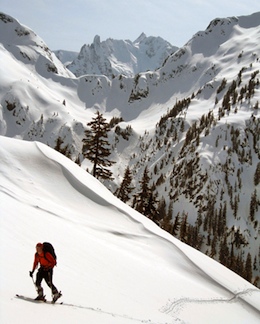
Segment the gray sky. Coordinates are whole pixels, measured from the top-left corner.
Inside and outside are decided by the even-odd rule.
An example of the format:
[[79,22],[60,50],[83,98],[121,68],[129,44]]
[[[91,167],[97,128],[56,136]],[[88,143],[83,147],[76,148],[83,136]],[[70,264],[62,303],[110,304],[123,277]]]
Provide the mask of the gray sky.
[[179,47],[184,45],[195,33],[201,30],[205,30],[212,19],[225,17],[249,15],[260,10],[260,0],[136,0],[75,0],[71,1],[65,0],[0,0],[0,11],[10,15],[17,19],[21,23],[29,27],[44,40],[47,45],[53,50],[59,49],[77,51],[85,44],[92,44],[95,35],[99,35],[102,41],[108,38],[119,39],[129,39],[133,42],[143,32],[148,36],[160,36],[174,45]]

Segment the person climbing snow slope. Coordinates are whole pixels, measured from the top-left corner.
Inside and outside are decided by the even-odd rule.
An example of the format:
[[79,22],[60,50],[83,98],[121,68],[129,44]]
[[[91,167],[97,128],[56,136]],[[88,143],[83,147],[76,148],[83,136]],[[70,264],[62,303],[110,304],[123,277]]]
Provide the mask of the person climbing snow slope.
[[49,252],[44,250],[44,244],[46,243],[37,243],[36,248],[36,252],[34,257],[34,261],[32,271],[29,272],[31,278],[32,277],[33,279],[33,274],[36,269],[37,269],[39,263],[40,265],[39,269],[36,275],[36,280],[35,285],[37,289],[38,295],[35,299],[36,300],[44,300],[45,302],[45,298],[43,289],[41,285],[43,278],[47,284],[50,288],[52,292],[53,302],[57,302],[55,301],[62,296],[60,292],[58,290],[53,283],[53,269],[57,262],[56,261],[55,257]]

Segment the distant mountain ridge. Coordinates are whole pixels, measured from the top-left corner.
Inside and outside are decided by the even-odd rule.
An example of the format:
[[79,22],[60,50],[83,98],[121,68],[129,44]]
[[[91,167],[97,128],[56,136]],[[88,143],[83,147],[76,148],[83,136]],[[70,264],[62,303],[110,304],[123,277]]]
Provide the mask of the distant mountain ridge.
[[79,53],[74,51],[60,50],[58,50],[53,51],[53,52],[62,63],[66,66],[73,62],[77,57]]
[[[110,79],[120,74],[129,77],[131,77],[138,73],[149,70],[153,71],[161,67],[166,58],[178,49],[176,46],[172,46],[171,44],[160,37],[146,36],[143,32],[134,42],[127,40],[115,40],[110,38],[104,41],[100,41],[100,36],[95,36],[93,43],[90,45],[83,45],[79,54],[71,63],[66,65],[69,70],[74,73],[77,77],[88,74],[104,75],[110,78]],[[57,54],[64,64],[65,63],[63,58],[61,57],[62,51]]]

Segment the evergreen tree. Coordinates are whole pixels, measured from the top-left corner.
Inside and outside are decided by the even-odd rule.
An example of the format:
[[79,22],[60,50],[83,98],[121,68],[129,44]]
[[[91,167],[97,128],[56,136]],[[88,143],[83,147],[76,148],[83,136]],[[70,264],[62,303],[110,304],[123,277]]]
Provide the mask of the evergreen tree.
[[248,252],[246,262],[245,264],[244,275],[243,277],[250,282],[252,282],[252,260],[250,252],[249,254]]
[[133,208],[134,208],[141,213],[144,213],[145,209],[145,205],[147,205],[149,195],[151,190],[149,186],[150,177],[149,174],[148,169],[149,168],[145,167],[142,178],[141,179],[139,182],[140,186],[140,191],[138,192],[134,195]]
[[153,192],[153,188],[149,185],[150,179],[148,168],[147,165],[144,170],[142,178],[139,182],[140,186],[140,191],[138,192],[134,195],[133,208],[134,208],[141,213],[154,221],[158,219],[158,215],[157,200]]
[[176,237],[177,237],[180,227],[181,223],[180,225],[180,217],[179,213],[178,213],[175,218],[172,229],[171,234]]
[[254,178],[254,183],[256,187],[260,182],[260,162],[258,162],[255,173]]
[[255,220],[255,216],[256,212],[258,209],[257,193],[256,189],[255,189],[251,197],[250,206],[250,212],[249,219],[253,222]]
[[109,129],[110,131],[109,125],[101,113],[98,110],[96,113],[96,117],[91,119],[93,120],[87,124],[90,128],[85,131],[85,136],[86,136],[83,140],[83,147],[82,152],[85,158],[89,159],[93,164],[93,169],[92,173],[94,177],[99,178],[106,180],[113,180],[112,176],[112,172],[105,167],[110,167],[114,162],[108,159],[108,157],[111,153],[108,140],[107,139]]
[[169,208],[168,206],[167,216],[172,218],[173,210],[173,201],[170,201]]
[[240,253],[236,258],[236,259],[234,266],[234,270],[232,270],[241,276],[245,275],[244,274],[244,264],[242,254]]
[[154,191],[152,187],[151,190],[149,194],[148,204],[147,204],[144,215],[145,215],[149,218],[155,222],[159,225],[159,222],[158,222],[160,218],[158,210],[158,203],[159,203],[157,198],[157,194],[154,194]]
[[188,225],[187,240],[187,244],[198,250],[200,250],[201,246],[203,242],[203,237],[199,234],[199,230],[198,226],[196,226]]
[[172,226],[173,228],[172,220],[173,206],[173,202],[171,201],[169,206],[168,209],[167,213],[164,218],[160,221],[160,224],[161,228],[170,233],[172,233]]
[[69,148],[69,145],[64,145],[64,142],[62,138],[60,137],[59,136],[56,140],[56,144],[54,148],[57,151],[61,153],[67,157],[71,159],[71,152]]
[[236,258],[234,252],[234,245],[232,242],[231,247],[231,249],[229,261],[229,269],[232,269],[230,270],[235,271]]
[[220,238],[226,230],[226,218],[227,210],[226,201],[223,208],[222,204],[221,203],[218,215],[217,228],[217,233]]
[[165,218],[167,214],[166,209],[166,202],[163,196],[160,200],[158,207],[159,220],[161,220]]
[[210,257],[213,258],[214,258],[214,257],[217,253],[217,237],[216,233],[214,233],[213,238],[211,242],[211,250]]
[[187,243],[188,226],[187,217],[188,219],[188,214],[184,213],[183,212],[182,219],[180,227],[180,240],[186,243]]
[[221,240],[220,244],[219,255],[219,259],[220,263],[228,267],[230,262],[230,255],[227,243],[227,234],[226,236],[225,234],[224,239]]
[[134,188],[134,187],[131,186],[132,179],[132,175],[129,167],[128,165],[125,171],[124,176],[124,177],[120,186],[116,191],[115,193],[118,198],[124,202],[127,202],[130,198],[129,194],[131,193]]

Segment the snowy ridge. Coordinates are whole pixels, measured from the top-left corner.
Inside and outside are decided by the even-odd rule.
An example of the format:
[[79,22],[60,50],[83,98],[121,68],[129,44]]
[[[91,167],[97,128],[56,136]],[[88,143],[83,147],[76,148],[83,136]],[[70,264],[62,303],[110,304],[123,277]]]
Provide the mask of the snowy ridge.
[[67,70],[64,67],[54,54],[50,50],[41,38],[35,34],[32,30],[25,26],[21,25],[18,21],[11,17],[3,13],[0,13],[1,35],[1,42],[2,46],[1,51],[5,49],[12,54],[13,59],[21,62],[30,69],[34,70],[35,69],[38,74],[44,77],[50,77],[51,73],[56,73],[65,77],[72,77],[72,74]]
[[100,37],[97,35],[91,45],[85,45],[82,47],[78,56],[72,63],[67,65],[67,68],[77,76],[81,76],[87,74],[105,75],[110,78],[121,74],[132,78],[135,74],[149,70],[154,70],[160,67],[169,55],[170,55],[178,49],[177,47],[173,46],[168,42],[159,37],[147,37],[143,32],[134,42],[128,41],[108,39],[101,42]]
[[[5,279],[1,288],[1,318],[6,322],[19,323],[22,319],[33,324],[35,304],[26,303],[12,298],[18,289],[25,295],[34,296],[34,288],[28,275],[34,252],[34,243],[45,239],[52,241],[58,254],[58,265],[55,271],[55,283],[63,293],[64,304],[53,308],[43,304],[36,307],[44,307],[44,317],[37,318],[39,323],[45,323],[51,318],[56,321],[62,319],[62,323],[83,322],[87,319],[95,323],[124,323],[135,322],[160,323],[189,322],[198,323],[218,322],[235,323],[238,319],[257,323],[259,316],[259,290],[223,266],[197,251],[175,239],[146,218],[118,200],[94,178],[61,154],[40,143],[34,143],[0,137],[1,173],[1,201],[5,202],[1,209],[1,237],[5,245],[1,244],[1,255],[13,254],[18,247],[19,252],[13,263],[7,263],[1,270],[1,274]],[[203,312],[203,316],[193,314],[194,306]],[[44,286],[48,299],[49,295],[48,287]]]

